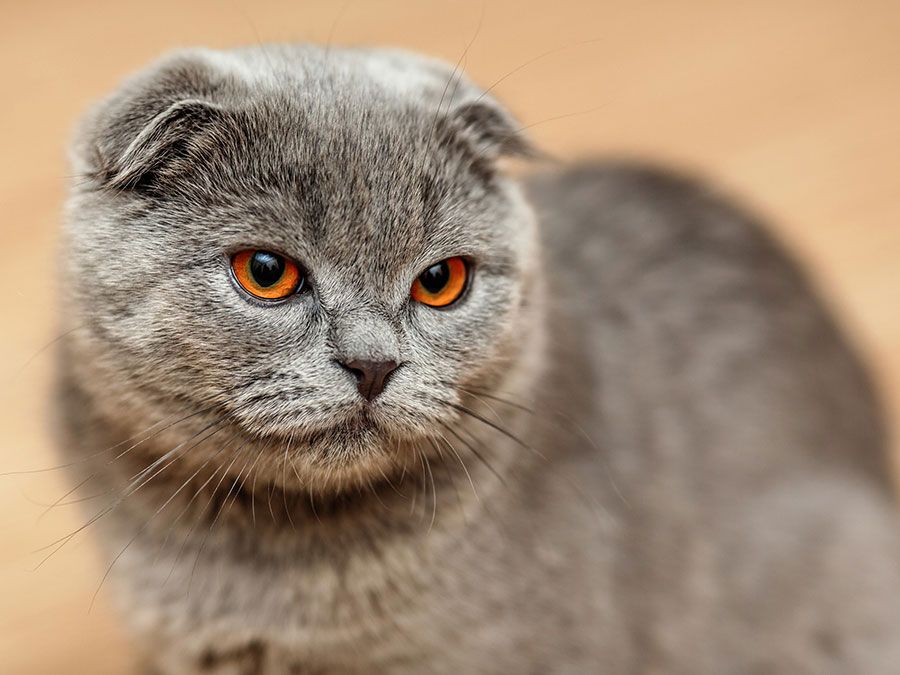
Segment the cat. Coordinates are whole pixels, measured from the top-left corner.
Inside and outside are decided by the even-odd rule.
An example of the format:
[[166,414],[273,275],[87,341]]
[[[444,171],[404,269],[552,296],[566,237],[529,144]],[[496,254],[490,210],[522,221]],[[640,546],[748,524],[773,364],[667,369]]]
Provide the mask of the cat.
[[900,673],[900,548],[884,430],[867,376],[805,279],[754,218],[690,177],[638,163],[608,160],[519,172],[509,163],[539,156],[508,111],[449,64],[397,50],[275,45],[223,51],[195,49],[171,53],[128,81],[84,117],[72,146],[73,182],[64,225],[58,392],[60,443],[78,483],[91,488],[89,529],[98,531],[111,585],[144,669],[159,673]]

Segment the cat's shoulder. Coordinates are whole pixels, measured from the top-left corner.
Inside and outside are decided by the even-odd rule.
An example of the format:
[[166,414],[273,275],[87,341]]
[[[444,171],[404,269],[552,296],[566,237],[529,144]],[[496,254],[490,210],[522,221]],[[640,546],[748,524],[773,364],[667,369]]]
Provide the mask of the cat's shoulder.
[[524,190],[536,213],[549,262],[565,262],[567,267],[602,282],[607,287],[627,287],[651,274],[677,283],[663,285],[687,291],[697,284],[705,284],[712,278],[727,278],[739,284],[758,284],[759,277],[767,278],[772,292],[783,296],[786,292],[796,299],[808,297],[805,279],[790,255],[770,232],[763,218],[710,182],[686,172],[634,161],[612,160],[584,162],[528,176],[524,181]]
[[554,236],[569,235],[580,237],[616,239],[626,243],[632,242],[643,247],[696,245],[704,243],[770,249],[772,245],[759,217],[713,183],[684,170],[651,164],[640,161],[612,159],[579,162],[558,169],[541,171],[527,177],[524,181],[526,192],[547,227],[556,229]]

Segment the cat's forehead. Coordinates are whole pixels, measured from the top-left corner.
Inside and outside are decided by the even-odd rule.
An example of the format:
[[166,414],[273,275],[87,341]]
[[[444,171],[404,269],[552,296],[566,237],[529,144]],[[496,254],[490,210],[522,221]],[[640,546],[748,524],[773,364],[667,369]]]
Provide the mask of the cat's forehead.
[[493,239],[492,225],[469,214],[468,209],[475,206],[464,199],[441,201],[429,192],[436,188],[420,179],[382,174],[382,180],[365,181],[372,176],[316,173],[318,180],[305,180],[284,187],[290,194],[274,207],[284,215],[257,222],[262,244],[271,241],[285,242],[286,252],[296,255],[315,272],[324,269],[333,274],[345,275],[374,289],[395,287],[398,279],[404,279],[426,265],[454,255],[474,253],[485,240]]
[[440,252],[455,253],[470,247],[473,240],[486,237],[484,211],[490,204],[487,188],[458,154],[435,143],[428,127],[434,121],[423,113],[400,103],[371,105],[352,97],[336,97],[304,106],[303,101],[259,100],[249,114],[243,151],[224,160],[234,164],[230,169],[232,197],[251,206],[265,200],[264,209],[272,223],[264,223],[263,230],[275,227],[290,240],[291,248],[335,267],[376,270],[383,276],[411,265],[428,261]]

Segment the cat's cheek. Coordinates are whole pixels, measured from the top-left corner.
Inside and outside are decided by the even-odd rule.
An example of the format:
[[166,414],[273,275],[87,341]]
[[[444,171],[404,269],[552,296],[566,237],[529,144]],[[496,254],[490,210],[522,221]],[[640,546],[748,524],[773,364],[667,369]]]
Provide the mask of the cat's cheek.
[[302,358],[317,341],[319,323],[315,300],[311,295],[299,296],[282,303],[265,305],[248,301],[239,295],[227,279],[223,280],[213,271],[192,278],[185,275],[178,285],[151,302],[153,306],[143,317],[140,333],[156,336],[154,353],[174,363],[184,362],[187,367],[201,360],[205,374],[217,382],[225,383],[263,371],[276,370]]
[[443,316],[418,316],[418,322],[410,336],[411,350],[424,367],[441,372],[444,378],[457,379],[462,373],[478,371],[483,368],[485,359],[490,358],[491,344],[498,333],[497,329],[489,323],[474,321],[469,316],[459,316],[458,320],[450,321]]

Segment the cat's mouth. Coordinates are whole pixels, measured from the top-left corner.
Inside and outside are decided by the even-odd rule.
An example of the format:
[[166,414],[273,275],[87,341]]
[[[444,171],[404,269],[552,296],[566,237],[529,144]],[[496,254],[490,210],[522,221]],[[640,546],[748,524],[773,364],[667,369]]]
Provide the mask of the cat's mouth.
[[409,437],[410,433],[402,424],[397,414],[382,408],[365,404],[347,406],[331,413],[328,417],[315,420],[298,419],[294,424],[280,424],[271,436],[283,439],[296,446],[306,446],[315,450],[323,450],[329,447],[366,446],[373,450],[391,439],[401,436]]
[[408,394],[401,401],[385,397],[370,402],[349,398],[311,401],[302,397],[285,398],[286,405],[280,409],[267,400],[252,401],[250,405],[238,406],[229,416],[248,446],[261,449],[254,470],[260,475],[267,475],[275,484],[289,484],[322,493],[339,491],[366,484],[381,477],[401,475],[422,454],[430,454],[438,444],[443,432],[454,420],[452,406],[428,405],[433,401],[451,399],[449,392]]
[[420,392],[416,395],[378,397],[373,402],[350,396],[330,400],[299,397],[286,397],[282,406],[274,406],[267,400],[238,401],[244,405],[235,405],[231,417],[247,436],[257,438],[281,453],[287,447],[311,460],[346,461],[352,463],[363,459],[396,454],[402,446],[426,444],[439,435],[443,427],[452,422],[454,410],[450,405],[438,406],[432,401],[452,398],[449,393]]

